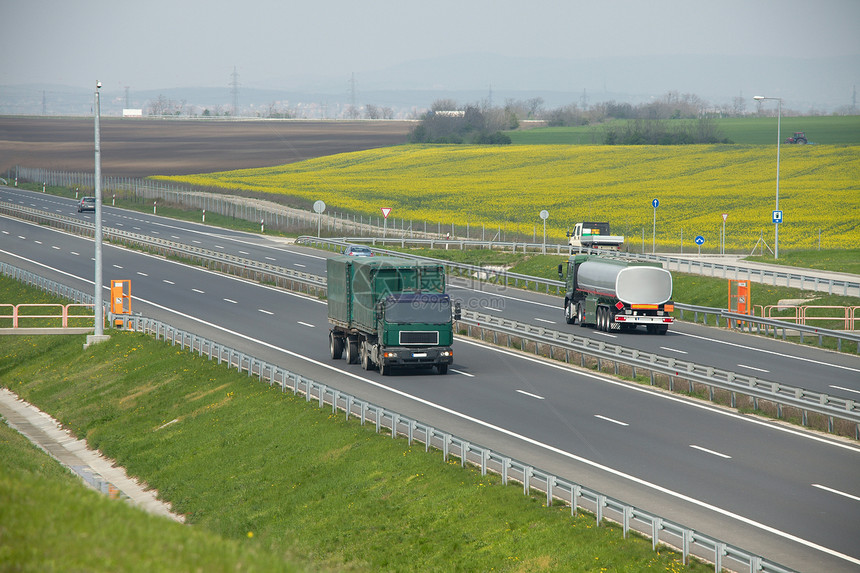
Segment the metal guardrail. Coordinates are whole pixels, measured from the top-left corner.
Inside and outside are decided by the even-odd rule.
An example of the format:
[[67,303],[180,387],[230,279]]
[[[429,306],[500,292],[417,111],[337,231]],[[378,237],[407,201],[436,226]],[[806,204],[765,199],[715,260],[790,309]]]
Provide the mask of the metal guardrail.
[[[351,237],[336,239],[327,239],[315,237],[299,237],[300,241],[323,243],[327,242],[341,245],[349,243],[370,243],[374,245],[396,244],[403,248],[407,245],[425,245],[434,248],[444,245],[454,246],[460,249],[468,248],[483,248],[516,251],[534,251],[564,255],[577,253],[590,254],[598,254],[602,256],[665,264],[665,269],[693,274],[739,280],[743,279],[780,286],[792,287],[848,296],[860,297],[860,282],[848,280],[828,279],[793,271],[787,268],[768,270],[745,267],[665,255],[647,254],[606,250],[582,249],[559,244],[526,243],[491,241],[476,241],[457,239],[438,239]],[[535,279],[549,288],[559,282],[546,279]]]
[[590,356],[598,361],[598,370],[602,370],[602,361],[608,361],[615,364],[615,375],[619,374],[618,364],[630,366],[634,379],[639,371],[650,372],[652,386],[655,373],[669,377],[669,389],[674,391],[676,379],[688,382],[690,394],[694,392],[694,383],[708,387],[710,399],[714,401],[714,389],[730,392],[732,407],[737,407],[737,394],[752,397],[753,409],[759,409],[759,400],[766,400],[777,404],[777,417],[783,417],[783,407],[795,408],[801,412],[803,426],[808,425],[808,413],[813,412],[827,417],[829,431],[834,432],[834,419],[841,419],[854,424],[855,439],[860,439],[860,403],[854,401],[729,371],[596,340],[586,337],[463,309],[460,324],[467,325],[469,337],[473,335],[471,328],[491,331],[494,335],[493,343],[499,344],[498,334],[505,334],[509,345],[512,336],[521,340],[521,350],[525,350],[525,341],[531,342],[537,354],[541,344],[549,349],[549,356],[555,356],[552,349],[557,348],[564,352],[565,361],[569,363],[571,350],[580,355],[581,366],[585,367],[585,357]]
[[[860,420],[857,416],[857,405],[852,401],[841,402],[836,398],[799,388],[785,386],[726,371],[723,379],[713,376],[721,371],[670,358],[664,358],[674,374],[655,368],[661,365],[656,354],[647,362],[654,367],[650,371],[668,374],[672,385],[672,376],[682,376],[690,381],[690,392],[694,382],[708,386],[710,399],[714,400],[714,387],[732,391],[732,406],[736,407],[735,392],[741,392],[754,398],[753,408],[758,409],[758,399],[767,399],[777,404],[777,416],[781,418],[783,405],[801,409],[803,426],[808,424],[808,410],[827,416],[828,431],[833,432],[835,418],[844,419],[854,424],[854,437],[860,440]],[[126,241],[157,248],[163,248],[172,253],[195,257],[208,262],[211,269],[213,262],[222,267],[216,270],[226,270],[246,276],[247,269],[255,269],[258,281],[267,278],[288,289],[297,284],[309,293],[312,287],[318,295],[325,291],[326,278],[265,264],[204,249],[120,231],[107,229],[104,237],[116,237]],[[500,328],[502,333],[528,338],[537,344],[555,343],[558,347],[563,342],[593,340],[505,319],[472,313],[476,318],[471,326]],[[52,221],[63,220],[72,225],[89,230],[92,224],[83,223],[76,219],[12,205],[11,211],[22,211],[38,220]],[[627,364],[635,369],[647,366],[640,358],[640,351],[611,345],[615,349],[612,357],[615,362]],[[568,348],[603,359],[603,347],[590,348],[588,341]],[[736,379],[754,382],[751,387],[721,386]],[[467,268],[471,273],[482,268],[467,265],[455,264],[458,269]],[[755,318],[736,314],[734,318],[749,321]],[[546,332],[553,332],[551,340],[543,337]],[[8,203],[0,203],[0,212],[7,208]],[[706,307],[690,307],[708,311],[717,311]],[[332,246],[338,243],[324,239],[325,244]],[[784,323],[767,319],[781,327],[785,327]],[[811,403],[810,398],[815,396],[819,404]],[[731,314],[720,309],[720,316]],[[852,333],[851,339],[859,338]],[[819,334],[823,329],[816,329]]]
[[200,336],[177,329],[163,322],[139,317],[125,317],[125,324],[128,329],[147,333],[222,364],[257,377],[263,382],[279,386],[282,390],[304,395],[307,402],[317,402],[320,408],[331,406],[332,413],[343,412],[348,420],[352,416],[358,418],[361,424],[373,423],[377,433],[387,429],[393,439],[405,437],[410,445],[415,441],[424,443],[426,452],[433,448],[441,452],[443,463],[455,456],[463,468],[467,464],[480,468],[482,475],[492,472],[500,475],[504,486],[512,481],[522,483],[524,496],[535,490],[545,494],[547,507],[558,501],[571,506],[571,516],[576,517],[580,509],[592,513],[598,526],[606,519],[621,524],[624,538],[632,530],[651,538],[653,551],[661,544],[672,546],[681,552],[685,564],[695,557],[714,563],[715,572],[719,572],[726,568],[737,570],[741,567],[758,572],[792,573],[788,568],[685,526],[630,505],[595,490],[545,471],[417,420],[356,397],[325,384]]

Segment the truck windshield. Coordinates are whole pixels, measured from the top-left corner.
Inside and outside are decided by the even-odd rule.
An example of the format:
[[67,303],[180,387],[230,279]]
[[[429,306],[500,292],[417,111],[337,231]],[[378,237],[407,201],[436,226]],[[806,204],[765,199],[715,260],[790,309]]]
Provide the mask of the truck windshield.
[[413,295],[397,297],[389,297],[385,302],[385,320],[390,323],[412,323],[445,324],[450,323],[452,316],[450,298],[446,295]]

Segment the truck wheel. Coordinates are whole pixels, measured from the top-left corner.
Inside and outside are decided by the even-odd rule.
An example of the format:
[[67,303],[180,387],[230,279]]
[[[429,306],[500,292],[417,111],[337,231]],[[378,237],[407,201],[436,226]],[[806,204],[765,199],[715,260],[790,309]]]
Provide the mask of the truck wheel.
[[573,306],[570,301],[566,301],[564,310],[565,314],[566,324],[574,324],[576,320],[575,310]]
[[330,350],[331,358],[337,360],[341,358],[343,350],[343,338],[336,336],[330,332],[329,336],[330,340]]
[[602,306],[598,306],[596,312],[596,326],[597,330],[601,331],[605,331],[604,319],[605,315],[605,310]]
[[448,370],[448,364],[438,364],[437,366],[438,374],[443,375],[447,374]]
[[665,335],[667,333],[668,329],[668,325],[660,325],[656,327],[657,334],[661,335]]
[[646,325],[647,334],[655,334],[656,332],[656,326],[652,324],[650,324]]
[[348,364],[353,364],[357,363],[359,359],[358,350],[358,343],[357,339],[353,338],[348,338],[346,348],[346,359]]
[[370,370],[372,365],[367,347],[364,345],[362,345],[360,354],[361,356],[361,362],[362,368],[366,371]]
[[581,328],[586,326],[585,321],[584,309],[582,303],[578,303],[577,306],[577,319]]

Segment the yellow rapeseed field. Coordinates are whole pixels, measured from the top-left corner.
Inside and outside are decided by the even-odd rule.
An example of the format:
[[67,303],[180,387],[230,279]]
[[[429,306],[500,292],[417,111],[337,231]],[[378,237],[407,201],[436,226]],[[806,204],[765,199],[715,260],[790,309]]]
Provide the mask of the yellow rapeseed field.
[[[401,146],[325,157],[282,166],[179,177],[161,178],[192,185],[229,189],[238,188],[326,201],[328,210],[378,216],[382,207],[389,207],[398,219],[466,225],[526,233],[543,232],[539,212],[548,209],[547,233],[554,240],[562,240],[571,224],[583,220],[606,220],[637,245],[643,233],[650,244],[654,197],[661,201],[657,213],[657,245],[678,247],[683,236],[685,250],[694,248],[695,235],[705,236],[707,249],[718,247],[723,212],[728,214],[726,228],[727,250],[750,250],[761,234],[772,247],[774,226],[771,221],[776,192],[776,146],[714,145],[678,146]],[[783,145],[781,151],[779,194],[785,222],[780,226],[780,248],[817,248],[820,228],[822,248],[860,248],[860,146]]]

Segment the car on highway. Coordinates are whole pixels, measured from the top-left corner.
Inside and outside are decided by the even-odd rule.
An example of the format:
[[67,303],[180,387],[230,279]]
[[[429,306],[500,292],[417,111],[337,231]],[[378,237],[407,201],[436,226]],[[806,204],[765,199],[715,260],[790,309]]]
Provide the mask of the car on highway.
[[344,250],[344,254],[349,256],[364,257],[369,257],[374,256],[373,252],[369,248],[365,246],[355,245],[350,245]]
[[80,201],[77,206],[77,212],[91,211],[95,213],[96,201],[95,197],[91,196],[84,196]]

